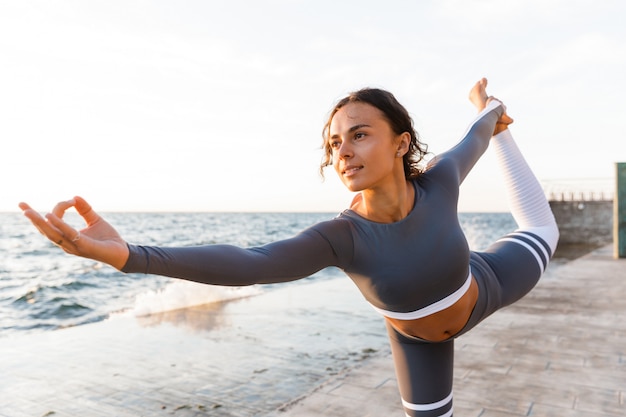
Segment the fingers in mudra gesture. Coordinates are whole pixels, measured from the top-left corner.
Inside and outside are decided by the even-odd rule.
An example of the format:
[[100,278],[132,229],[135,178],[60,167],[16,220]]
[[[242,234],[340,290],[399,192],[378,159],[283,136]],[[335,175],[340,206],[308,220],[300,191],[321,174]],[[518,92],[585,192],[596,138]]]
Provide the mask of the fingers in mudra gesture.
[[[26,203],[20,202],[19,206],[23,211],[24,215],[30,220],[37,229],[53,243],[61,248],[67,253],[105,262],[118,269],[123,267],[128,257],[128,249],[126,243],[114,228],[92,209],[87,201],[78,196],[68,200],[57,203],[51,212],[43,216],[33,209]],[[80,230],[75,229],[63,220],[65,212],[73,207],[85,222],[86,226]]]

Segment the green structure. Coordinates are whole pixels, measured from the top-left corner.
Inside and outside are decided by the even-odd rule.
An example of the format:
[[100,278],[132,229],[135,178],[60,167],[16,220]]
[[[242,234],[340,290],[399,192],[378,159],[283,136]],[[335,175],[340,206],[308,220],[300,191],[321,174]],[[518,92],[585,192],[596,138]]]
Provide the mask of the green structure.
[[626,258],[626,163],[616,163],[616,187],[614,199],[614,254],[615,258]]

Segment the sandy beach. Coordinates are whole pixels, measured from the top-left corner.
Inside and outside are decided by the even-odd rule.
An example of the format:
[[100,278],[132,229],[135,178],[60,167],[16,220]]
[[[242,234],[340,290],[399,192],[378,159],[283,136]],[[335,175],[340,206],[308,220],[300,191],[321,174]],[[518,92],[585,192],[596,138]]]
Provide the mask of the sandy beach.
[[[348,279],[332,279],[325,281],[288,286],[266,294],[219,305],[188,309],[149,318],[119,317],[100,323],[39,334],[0,339],[2,383],[0,387],[0,416],[272,416],[382,416],[403,415],[382,322],[363,300]],[[552,266],[537,288],[520,302],[495,314],[471,332],[457,340],[455,372],[455,416],[485,417],[532,416],[586,417],[621,416],[626,412],[626,285],[626,260],[614,260],[608,246],[573,261]],[[277,327],[283,330],[284,338],[275,338]]]

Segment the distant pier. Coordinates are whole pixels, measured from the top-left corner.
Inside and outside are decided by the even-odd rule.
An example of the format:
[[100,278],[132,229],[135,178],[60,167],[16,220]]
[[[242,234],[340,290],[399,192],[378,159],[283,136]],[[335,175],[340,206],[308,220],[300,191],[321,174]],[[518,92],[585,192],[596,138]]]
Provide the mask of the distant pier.
[[609,244],[613,241],[614,205],[615,180],[611,178],[601,178],[599,179],[578,179],[551,181],[544,182],[543,186],[558,225],[560,233],[559,248],[569,250],[577,248],[584,252],[585,248],[592,249],[604,245]]

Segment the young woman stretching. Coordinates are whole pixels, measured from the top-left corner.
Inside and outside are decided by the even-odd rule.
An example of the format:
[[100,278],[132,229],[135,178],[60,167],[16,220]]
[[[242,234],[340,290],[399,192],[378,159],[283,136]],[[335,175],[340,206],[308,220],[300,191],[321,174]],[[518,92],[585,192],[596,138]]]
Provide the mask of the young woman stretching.
[[[558,238],[558,229],[542,190],[520,153],[508,129],[511,122],[502,103],[486,95],[486,79],[481,79],[471,90],[470,99],[480,112],[456,147],[432,159],[424,171],[417,168],[425,153],[425,146],[419,141],[408,113],[389,92],[376,89],[364,89],[351,94],[335,106],[324,129],[325,157],[321,168],[332,164],[347,189],[357,193],[351,206],[334,219],[316,224],[292,238],[248,249],[225,245],[213,245],[177,248],[130,245],[80,197],[59,203],[45,219],[24,203],[19,204],[25,214],[46,237],[69,253],[105,262],[122,271],[156,274],[211,284],[234,286],[291,281],[308,276],[328,266],[338,266],[353,280],[366,299],[386,320],[402,402],[407,416],[452,416],[453,348],[454,338],[465,333],[498,309],[519,299],[534,287],[555,250]],[[457,218],[459,186],[491,141],[501,164],[518,230],[500,239],[483,252],[471,252]],[[65,211],[73,206],[88,224],[79,232],[61,220]]]

